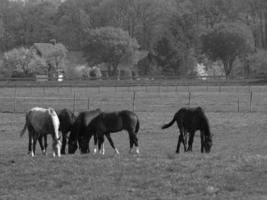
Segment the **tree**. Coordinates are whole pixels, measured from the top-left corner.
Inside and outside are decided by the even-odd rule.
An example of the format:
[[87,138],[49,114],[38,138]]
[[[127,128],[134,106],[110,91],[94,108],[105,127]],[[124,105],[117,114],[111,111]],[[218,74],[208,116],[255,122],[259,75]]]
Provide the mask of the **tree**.
[[250,73],[251,75],[255,75],[257,76],[262,75],[266,76],[267,74],[267,51],[262,49],[259,49],[254,53],[248,56],[249,63],[250,69],[249,67]]
[[27,48],[22,47],[20,48],[16,48],[9,51],[4,54],[4,56],[3,63],[1,67],[1,73],[5,75],[6,77],[10,77],[14,75],[15,74],[22,76],[26,76],[31,75],[38,72],[39,74],[42,70],[46,70],[46,74],[48,68],[44,60],[33,55],[31,53]]
[[94,29],[88,32],[88,37],[85,43],[84,52],[86,57],[89,62],[93,64],[106,63],[112,68],[112,73],[110,68],[109,70],[109,74],[114,76],[117,71],[118,65],[126,60],[131,60],[137,50],[138,50],[139,46],[136,40],[130,37],[128,33],[119,28],[107,27],[100,28]]
[[233,67],[233,63],[238,56],[241,56],[253,49],[254,45],[253,40],[253,36],[251,32],[248,27],[242,24],[232,23],[221,23],[216,26],[213,30],[202,36],[202,50],[210,59],[215,61],[220,60],[223,62],[226,78],[230,78],[230,75]]

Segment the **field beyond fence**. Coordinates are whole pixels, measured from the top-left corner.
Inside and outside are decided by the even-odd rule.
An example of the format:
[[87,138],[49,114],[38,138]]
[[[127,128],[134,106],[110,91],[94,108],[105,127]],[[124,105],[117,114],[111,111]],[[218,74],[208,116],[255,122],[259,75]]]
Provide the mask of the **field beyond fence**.
[[267,86],[217,86],[172,86],[172,85],[160,86],[136,86],[114,87],[34,87],[14,87],[0,88],[0,104],[1,102],[0,112],[8,112],[21,113],[35,106],[47,107],[50,106],[57,109],[68,108],[76,112],[98,108],[109,111],[115,110],[128,109],[138,112],[151,112],[155,111],[166,112],[173,112],[184,106],[190,107],[201,106],[208,112],[267,112]]

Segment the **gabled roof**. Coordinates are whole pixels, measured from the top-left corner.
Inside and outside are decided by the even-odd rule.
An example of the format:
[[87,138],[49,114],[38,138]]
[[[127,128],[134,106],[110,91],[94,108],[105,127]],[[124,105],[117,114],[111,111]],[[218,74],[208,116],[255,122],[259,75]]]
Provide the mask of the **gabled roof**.
[[60,57],[64,57],[67,51],[66,47],[62,44],[61,43],[57,43],[54,45],[50,43],[35,43],[34,42],[33,47],[36,48],[40,55],[45,58],[55,57],[60,56]]

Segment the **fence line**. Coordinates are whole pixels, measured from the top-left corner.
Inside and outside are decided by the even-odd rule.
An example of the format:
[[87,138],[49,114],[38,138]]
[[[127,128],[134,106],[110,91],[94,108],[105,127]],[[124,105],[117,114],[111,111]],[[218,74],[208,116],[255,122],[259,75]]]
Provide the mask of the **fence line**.
[[[209,111],[220,112],[254,112],[262,111],[267,112],[267,93],[259,93],[256,95],[250,88],[250,93],[238,93],[237,91],[233,93],[223,92],[219,90],[216,92],[207,92],[202,93],[193,91],[189,88],[186,92],[168,91],[162,92],[155,91],[150,93],[146,88],[144,92],[135,90],[117,93],[112,92],[108,94],[101,91],[95,95],[84,97],[86,96],[80,96],[77,91],[73,91],[72,97],[63,97],[57,96],[53,97],[47,96],[42,97],[26,96],[18,96],[18,89],[14,89],[13,96],[0,96],[0,112],[23,112],[28,109],[35,106],[42,106],[44,107],[49,106],[57,108],[72,108],[73,112],[78,112],[82,110],[88,110],[94,107],[103,107],[107,109],[119,110],[120,109],[130,109],[138,112],[145,111],[143,112],[164,111],[172,111],[172,112],[182,106],[192,107],[195,106],[201,106],[205,108]],[[45,95],[49,95],[47,91]],[[33,94],[32,89],[30,94]]]

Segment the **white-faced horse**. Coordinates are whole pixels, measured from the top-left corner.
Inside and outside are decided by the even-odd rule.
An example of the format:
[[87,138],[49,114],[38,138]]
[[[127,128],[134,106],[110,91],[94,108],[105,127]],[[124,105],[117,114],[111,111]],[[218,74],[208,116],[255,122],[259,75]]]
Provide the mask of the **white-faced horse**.
[[[53,142],[53,156],[57,156],[56,155],[60,157],[61,155],[60,151],[61,145],[59,134],[59,126],[60,124],[59,119],[54,109],[52,108],[48,108],[48,109],[37,107],[35,107],[31,109],[26,113],[26,121],[23,130],[21,131],[21,135],[22,137],[27,128],[28,129],[29,137],[29,142],[28,146],[29,154],[30,152],[33,157],[35,154],[35,149],[37,140],[41,141],[43,136],[45,138],[45,142],[46,143],[46,135],[51,134]],[[45,148],[43,149],[42,144],[41,147],[44,152],[46,152],[46,148],[47,144],[46,144],[45,144]]]

